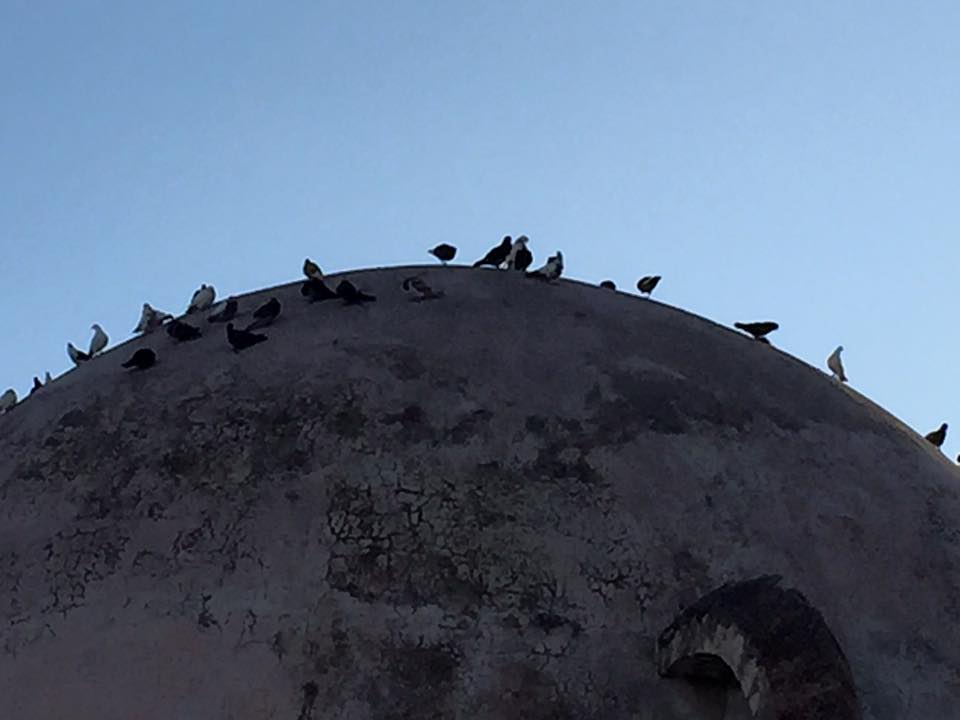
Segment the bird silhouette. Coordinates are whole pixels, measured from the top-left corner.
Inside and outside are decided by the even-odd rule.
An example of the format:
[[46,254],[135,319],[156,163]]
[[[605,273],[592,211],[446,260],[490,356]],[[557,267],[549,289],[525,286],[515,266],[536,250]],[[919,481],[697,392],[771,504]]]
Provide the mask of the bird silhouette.
[[211,314],[207,319],[209,323],[228,322],[234,318],[238,309],[238,301],[234,299],[228,299],[223,309],[216,313]]
[[846,382],[847,380],[841,358],[840,356],[843,350],[843,346],[838,346],[834,351],[827,359],[826,363],[828,368],[836,379],[840,382]]
[[610,280],[607,280],[600,282],[599,287],[606,289],[612,290],[616,290],[616,286],[614,282]]
[[90,360],[90,355],[77,349],[72,343],[68,342],[67,345],[67,352],[69,357],[74,363],[76,365]]
[[302,285],[300,290],[301,295],[305,297],[311,302],[315,302],[338,298],[339,297],[335,291],[329,288],[323,280],[315,278],[307,279]]
[[166,326],[166,331],[169,336],[178,342],[191,341],[200,338],[202,335],[200,329],[183,321],[175,319]]
[[650,296],[653,291],[661,280],[661,276],[645,276],[637,281],[637,287],[640,293]]
[[527,247],[529,240],[525,235],[522,235],[514,241],[509,254],[505,262],[508,270],[526,271],[533,262],[533,256],[531,252]]
[[487,265],[497,268],[505,261],[511,250],[512,246],[512,238],[509,236],[505,236],[499,245],[487,252],[485,256],[473,264],[474,268]]
[[152,308],[148,303],[144,303],[140,320],[138,324],[132,332],[139,333],[150,333],[161,327],[165,321],[172,319],[173,315]]
[[43,384],[37,376],[34,376],[33,381],[33,386],[30,392],[31,395],[39,390],[43,388]]
[[418,294],[412,299],[415,301],[420,301],[440,298],[444,295],[442,291],[434,291],[420,276],[412,276],[405,279],[402,284],[403,291]]
[[365,302],[371,302],[376,300],[376,297],[365,293],[356,288],[351,282],[344,280],[338,284],[336,291],[338,296],[342,298],[345,304],[361,304]]
[[948,423],[942,423],[938,429],[925,435],[925,439],[938,448],[942,446],[945,440],[948,427]]
[[267,340],[267,336],[262,334],[254,333],[247,330],[235,329],[233,323],[228,323],[226,330],[227,340],[233,348],[235,353],[253,346],[259,343]]
[[427,252],[439,260],[444,264],[453,260],[457,252],[457,248],[444,242],[431,249]]
[[247,332],[267,326],[274,322],[281,312],[281,304],[276,297],[271,297],[267,302],[255,310],[253,314],[254,321],[245,328]]
[[765,336],[779,328],[778,323],[769,321],[760,322],[742,323],[738,322],[734,323],[734,327],[742,330],[754,337],[757,340],[765,340]]
[[324,277],[321,268],[314,262],[308,258],[305,258],[302,270],[306,278],[310,279],[314,278],[320,280]]
[[144,370],[149,368],[156,364],[156,354],[151,348],[141,348],[136,351],[133,354],[127,361],[122,364],[122,367]]
[[92,358],[94,356],[105,348],[109,341],[109,338],[100,325],[95,323],[91,328],[95,333],[91,339],[87,354]]

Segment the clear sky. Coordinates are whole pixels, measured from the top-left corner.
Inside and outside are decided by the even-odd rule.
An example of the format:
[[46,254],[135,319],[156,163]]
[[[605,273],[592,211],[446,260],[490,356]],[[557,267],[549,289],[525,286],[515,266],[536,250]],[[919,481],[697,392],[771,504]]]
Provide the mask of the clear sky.
[[960,187],[960,2],[812,1],[801,2],[631,1],[338,2],[129,2],[0,0],[0,301],[5,309],[0,384],[26,395],[33,375],[67,369],[66,340],[85,348],[96,321],[118,342],[129,336],[144,301],[179,312],[200,282],[212,283],[223,296],[295,279],[307,254],[326,270],[430,261],[425,248],[447,240],[471,261],[506,234],[528,234],[537,263],[562,248],[568,276],[631,288],[641,274],[663,274],[657,298],[718,321],[777,319],[776,345],[816,366],[840,343],[852,385],[923,433],[954,419],[945,449],[953,458],[960,449],[960,386],[956,378]]

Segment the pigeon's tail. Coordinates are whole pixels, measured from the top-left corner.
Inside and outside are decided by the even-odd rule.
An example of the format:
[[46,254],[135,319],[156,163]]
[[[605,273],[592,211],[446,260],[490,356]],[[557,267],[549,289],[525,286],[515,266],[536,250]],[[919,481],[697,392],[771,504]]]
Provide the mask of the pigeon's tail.
[[123,363],[122,362],[122,367],[126,368],[130,368],[135,366],[135,362],[131,357],[131,359]]
[[736,322],[735,321],[734,326],[735,327],[742,330],[746,330],[745,324],[740,322]]
[[476,268],[481,267],[484,263],[484,258],[473,263],[472,267]]

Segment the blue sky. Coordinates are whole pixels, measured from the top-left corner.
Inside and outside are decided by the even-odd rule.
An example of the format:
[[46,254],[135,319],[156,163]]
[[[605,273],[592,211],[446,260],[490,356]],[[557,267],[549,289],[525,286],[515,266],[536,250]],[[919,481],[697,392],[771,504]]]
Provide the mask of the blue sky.
[[0,384],[26,394],[34,374],[67,369],[66,340],[85,347],[94,321],[120,342],[137,322],[141,302],[180,311],[199,282],[213,283],[221,296],[295,279],[306,254],[327,270],[428,261],[425,248],[450,241],[471,261],[506,233],[530,235],[537,261],[562,248],[568,275],[593,282],[608,278],[629,289],[642,274],[663,274],[658,298],[723,323],[768,318],[781,322],[775,343],[816,366],[841,342],[852,385],[923,433],[955,415],[957,436],[944,446],[952,458],[960,447],[960,394],[956,378],[960,199],[959,4],[870,2],[480,2],[71,2],[0,0],[0,300],[6,310]]

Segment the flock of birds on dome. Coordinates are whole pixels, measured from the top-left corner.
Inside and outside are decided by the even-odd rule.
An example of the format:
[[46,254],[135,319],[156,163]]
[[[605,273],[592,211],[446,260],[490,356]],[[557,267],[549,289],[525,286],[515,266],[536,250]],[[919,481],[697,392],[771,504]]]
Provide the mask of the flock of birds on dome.
[[[206,319],[209,324],[225,324],[225,337],[234,352],[241,352],[267,340],[267,335],[255,332],[272,324],[281,315],[282,305],[275,296],[252,312],[253,321],[241,329],[233,323],[239,308],[238,301],[232,297],[215,305],[216,294],[213,286],[202,284],[194,293],[183,316],[179,318],[151,307],[149,303],[143,304],[140,320],[133,332],[145,335],[162,329],[176,343],[188,342],[202,337],[202,328],[186,319],[206,311],[210,312]],[[508,271],[522,272],[526,277],[549,282],[557,281],[564,269],[562,252],[558,251],[537,270],[528,270],[534,260],[527,236],[521,235],[514,240],[509,235],[472,265],[476,268],[487,266]],[[302,268],[305,278],[301,286],[301,295],[310,302],[340,299],[344,304],[355,305],[376,301],[376,297],[364,292],[347,280],[341,280],[335,288],[329,287],[319,266],[307,257]],[[85,353],[68,341],[66,348],[70,360],[77,366],[91,360],[104,351],[110,340],[100,324],[92,324],[93,335]],[[434,290],[418,275],[403,280],[402,289],[419,301],[442,298],[444,292]],[[769,344],[768,335],[780,327],[772,321],[734,322],[735,327],[759,342]],[[157,354],[152,348],[139,348],[120,366],[129,370],[146,371],[157,363]],[[835,380],[842,383],[847,381],[841,357],[843,346],[838,346],[827,359],[826,364]],[[456,257],[457,247],[443,243],[427,251],[445,265]],[[636,285],[640,295],[650,297],[662,277],[658,275],[643,276]],[[11,388],[0,395],[0,415],[7,413],[19,403],[16,392]],[[925,439],[938,448],[944,444],[948,425],[944,422],[939,428],[925,435]],[[54,380],[48,371],[43,381],[34,376],[31,396]],[[612,281],[604,280],[599,287],[616,291],[616,286]]]

